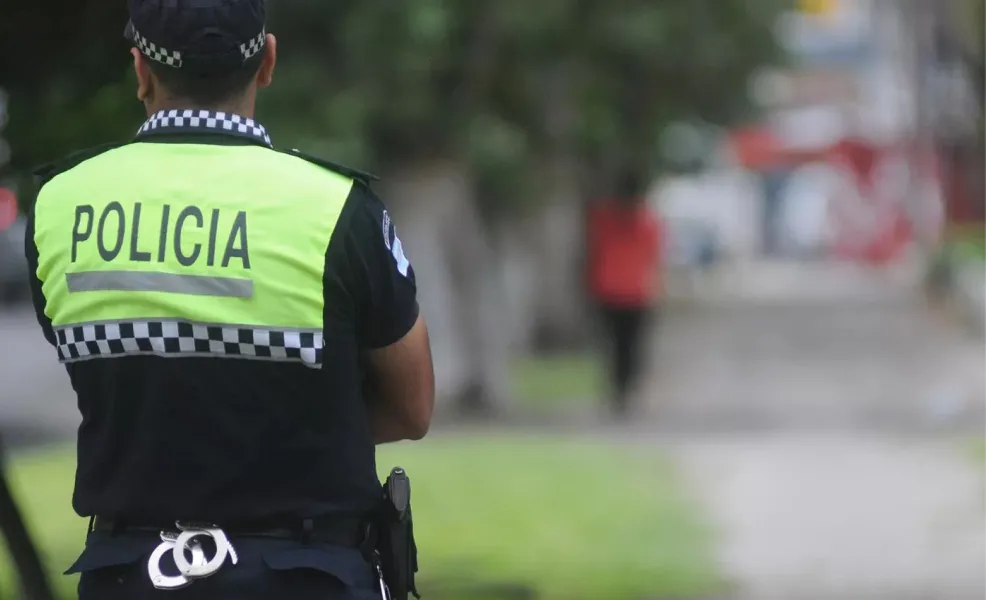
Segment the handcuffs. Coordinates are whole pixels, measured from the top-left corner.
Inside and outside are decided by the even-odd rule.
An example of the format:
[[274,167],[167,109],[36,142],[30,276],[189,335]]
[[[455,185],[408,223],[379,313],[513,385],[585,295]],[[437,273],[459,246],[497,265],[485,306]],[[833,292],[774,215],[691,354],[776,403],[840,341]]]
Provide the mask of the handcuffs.
[[[160,535],[162,542],[154,550],[148,560],[148,574],[155,589],[178,589],[188,586],[196,580],[208,577],[216,573],[225,563],[228,556],[234,566],[238,561],[237,553],[223,530],[213,526],[184,524],[176,521],[176,527],[180,533],[162,531]],[[179,573],[179,575],[166,575],[162,572],[160,561],[170,550]],[[201,542],[196,539],[204,536],[212,538],[216,549],[215,555],[207,560]],[[186,555],[186,550],[191,556],[191,561]]]
[[[238,562],[238,556],[224,531],[217,527],[206,525],[198,526],[176,522],[176,527],[180,533],[164,531],[160,532],[161,543],[151,553],[147,564],[148,574],[155,589],[170,590],[184,588],[198,579],[209,577],[220,570],[228,557],[235,566]],[[165,575],[161,568],[160,561],[168,552],[172,553],[173,559],[178,570],[179,575]],[[375,565],[382,600],[391,600],[392,596],[385,582],[382,570],[378,561]],[[201,543],[196,538],[206,536],[212,538],[216,548],[216,552],[212,559],[207,560]],[[186,555],[187,550],[191,555],[191,561]]]

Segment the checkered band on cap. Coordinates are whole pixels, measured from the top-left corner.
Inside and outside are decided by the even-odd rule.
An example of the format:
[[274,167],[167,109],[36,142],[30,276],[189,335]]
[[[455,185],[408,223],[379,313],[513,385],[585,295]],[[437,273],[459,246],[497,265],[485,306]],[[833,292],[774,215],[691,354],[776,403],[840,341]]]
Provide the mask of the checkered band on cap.
[[215,111],[191,109],[173,109],[159,111],[151,116],[138,130],[138,137],[157,132],[183,132],[210,131],[233,134],[254,139],[272,148],[272,141],[265,127],[253,119],[232,113]]
[[183,64],[181,52],[176,51],[170,51],[150,41],[137,30],[133,27],[133,42],[142,53],[150,59],[174,68],[180,68]]
[[300,363],[311,368],[320,369],[322,365],[323,339],[321,331],[280,329],[228,325],[202,324],[178,320],[130,320],[81,324],[56,328],[58,357],[61,362],[75,362],[85,360],[137,355],[152,355],[164,357],[219,357]]
[[264,27],[259,34],[247,42],[240,45],[240,49],[244,62],[258,53],[264,48],[266,40],[266,30]]

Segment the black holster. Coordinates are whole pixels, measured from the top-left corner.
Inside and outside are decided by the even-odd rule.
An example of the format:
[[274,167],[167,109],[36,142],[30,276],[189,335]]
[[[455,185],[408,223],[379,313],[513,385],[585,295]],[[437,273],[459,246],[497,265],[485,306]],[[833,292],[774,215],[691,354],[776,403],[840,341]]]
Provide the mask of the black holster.
[[398,467],[393,469],[384,484],[381,510],[377,522],[377,548],[383,579],[389,589],[393,600],[407,600],[410,595],[420,598],[415,585],[415,574],[418,570],[417,559],[417,550],[414,538],[410,496],[410,483],[405,471]]

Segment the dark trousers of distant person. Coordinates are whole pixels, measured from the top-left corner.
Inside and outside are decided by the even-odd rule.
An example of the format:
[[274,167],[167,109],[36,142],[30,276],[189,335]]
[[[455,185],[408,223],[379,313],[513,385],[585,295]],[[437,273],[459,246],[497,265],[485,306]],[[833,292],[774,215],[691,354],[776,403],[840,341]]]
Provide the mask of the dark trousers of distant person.
[[612,392],[611,400],[613,411],[618,415],[624,415],[630,410],[629,398],[634,386],[639,378],[644,352],[645,330],[652,325],[657,312],[654,308],[642,306],[625,306],[603,305],[602,310],[603,321],[609,337],[609,369]]

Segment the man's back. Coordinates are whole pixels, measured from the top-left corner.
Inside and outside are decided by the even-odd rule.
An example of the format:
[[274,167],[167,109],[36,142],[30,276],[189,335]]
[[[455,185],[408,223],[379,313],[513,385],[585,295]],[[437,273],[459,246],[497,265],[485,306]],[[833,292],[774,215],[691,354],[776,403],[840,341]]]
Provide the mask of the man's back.
[[[362,184],[294,156],[256,145],[206,143],[197,139],[167,138],[131,144],[102,153],[49,180],[41,191],[33,217],[33,238],[39,249],[37,275],[56,346],[77,391],[83,420],[79,433],[79,465],[74,507],[82,515],[100,514],[152,522],[176,517],[217,522],[285,514],[365,513],[380,495],[367,416],[361,397],[358,328],[360,310],[346,242],[371,196]],[[369,231],[381,245],[379,230]]]
[[131,0],[124,37],[131,45],[137,97],[149,115],[132,144],[74,155],[41,172],[42,190],[29,218],[25,246],[34,303],[41,329],[70,374],[82,414],[74,507],[91,518],[85,549],[67,573],[80,573],[79,599],[152,598],[182,587],[182,598],[319,598],[357,598],[392,590],[395,599],[414,591],[416,564],[409,508],[397,501],[410,496],[406,474],[395,468],[385,494],[374,469],[374,445],[425,436],[434,405],[434,377],[426,324],[419,314],[414,274],[388,213],[370,189],[370,176],[292,151],[276,152],[265,128],[254,119],[257,92],[271,84],[277,60],[277,39],[267,31],[265,0]]

